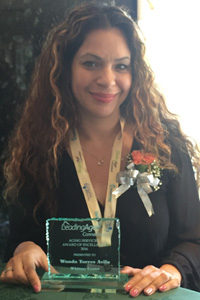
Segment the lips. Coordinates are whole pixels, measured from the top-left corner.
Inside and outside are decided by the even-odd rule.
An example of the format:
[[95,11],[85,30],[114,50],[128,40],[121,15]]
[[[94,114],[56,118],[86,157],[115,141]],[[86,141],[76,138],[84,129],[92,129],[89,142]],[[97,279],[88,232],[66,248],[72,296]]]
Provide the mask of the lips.
[[114,99],[118,93],[95,93],[91,92],[90,94],[98,101],[106,103],[108,103],[114,100]]

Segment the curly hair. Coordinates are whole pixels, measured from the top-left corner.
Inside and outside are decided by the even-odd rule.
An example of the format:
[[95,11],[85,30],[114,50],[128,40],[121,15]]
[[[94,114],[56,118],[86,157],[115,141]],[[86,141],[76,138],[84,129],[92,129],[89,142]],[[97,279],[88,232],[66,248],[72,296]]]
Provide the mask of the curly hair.
[[171,161],[171,147],[167,141],[169,134],[173,137],[178,146],[188,151],[199,167],[199,157],[192,144],[186,136],[182,133],[175,115],[168,111],[163,97],[155,85],[153,73],[144,58],[145,52],[145,46],[141,39],[139,29],[126,10],[115,6],[91,4],[85,4],[73,9],[62,23],[50,31],[35,67],[29,96],[26,102],[21,118],[14,131],[9,144],[9,155],[4,167],[7,184],[5,190],[6,198],[12,200],[17,198],[20,190],[28,185],[35,186],[39,195],[35,207],[34,214],[42,203],[49,212],[54,212],[56,205],[56,198],[54,192],[58,184],[58,165],[59,159],[62,155],[68,141],[69,131],[77,126],[79,121],[77,102],[73,95],[71,87],[71,67],[74,56],[89,33],[96,29],[103,29],[116,28],[120,30],[126,39],[131,55],[132,85],[129,95],[120,108],[121,114],[133,127],[134,137],[141,146],[143,150],[154,154],[160,162],[161,167],[175,170],[176,168]]

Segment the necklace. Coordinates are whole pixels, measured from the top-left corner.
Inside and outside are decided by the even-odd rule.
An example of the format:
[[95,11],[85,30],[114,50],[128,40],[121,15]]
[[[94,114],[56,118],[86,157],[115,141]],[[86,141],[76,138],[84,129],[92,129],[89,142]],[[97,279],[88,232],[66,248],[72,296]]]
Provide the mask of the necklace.
[[102,166],[104,163],[104,159],[98,159],[95,155],[90,152],[84,147],[82,145],[82,149],[83,149],[91,156],[95,159],[98,166]]
[[[84,147],[82,145],[82,149],[85,151],[96,160],[97,167],[98,166],[103,166],[105,161],[103,160],[105,159],[98,159],[94,154],[89,151]],[[121,161],[125,161],[123,160],[126,159],[128,160],[129,154],[127,155],[126,156],[121,158]]]

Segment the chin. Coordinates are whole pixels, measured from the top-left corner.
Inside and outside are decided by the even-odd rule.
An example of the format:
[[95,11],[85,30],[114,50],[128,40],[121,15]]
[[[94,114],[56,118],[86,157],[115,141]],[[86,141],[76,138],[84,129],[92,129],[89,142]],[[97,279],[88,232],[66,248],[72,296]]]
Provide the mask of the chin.
[[107,118],[118,118],[120,113],[120,111],[119,106],[114,106],[114,107],[109,105],[109,108],[107,104],[107,107],[99,106],[87,107],[87,108],[82,106],[80,110],[80,111],[84,118],[100,118],[102,119]]
[[109,118],[118,117],[119,115],[119,109],[116,113],[116,111],[100,111],[100,110],[94,114],[97,118],[103,118],[101,119],[105,118]]

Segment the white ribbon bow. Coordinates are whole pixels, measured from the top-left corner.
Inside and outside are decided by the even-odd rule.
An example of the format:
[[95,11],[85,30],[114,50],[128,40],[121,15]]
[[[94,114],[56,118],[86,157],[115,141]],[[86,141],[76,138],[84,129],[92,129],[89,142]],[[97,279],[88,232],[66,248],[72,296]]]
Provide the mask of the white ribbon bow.
[[149,216],[150,218],[154,212],[152,204],[150,199],[148,195],[150,193],[153,191],[152,187],[156,188],[160,182],[159,178],[155,177],[151,174],[147,172],[141,173],[135,167],[134,163],[132,162],[127,166],[127,170],[119,172],[117,175],[117,183],[122,184],[111,193],[117,198],[125,192],[132,186],[136,183],[137,185],[137,189],[138,193]]

